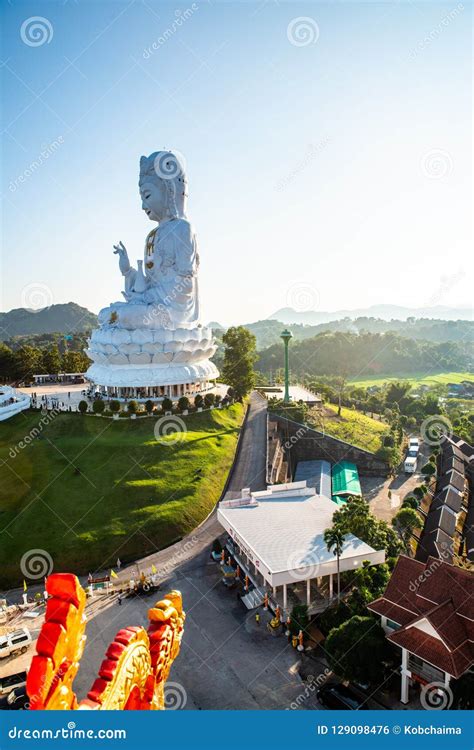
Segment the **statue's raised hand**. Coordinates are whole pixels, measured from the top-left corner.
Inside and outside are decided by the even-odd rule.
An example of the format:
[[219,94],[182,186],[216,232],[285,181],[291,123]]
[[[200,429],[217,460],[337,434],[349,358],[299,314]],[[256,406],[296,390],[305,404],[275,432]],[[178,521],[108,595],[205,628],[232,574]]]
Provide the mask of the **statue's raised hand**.
[[130,264],[127,251],[125,247],[122,242],[119,242],[118,245],[114,245],[114,254],[119,254],[119,269],[123,275],[127,274],[130,269]]

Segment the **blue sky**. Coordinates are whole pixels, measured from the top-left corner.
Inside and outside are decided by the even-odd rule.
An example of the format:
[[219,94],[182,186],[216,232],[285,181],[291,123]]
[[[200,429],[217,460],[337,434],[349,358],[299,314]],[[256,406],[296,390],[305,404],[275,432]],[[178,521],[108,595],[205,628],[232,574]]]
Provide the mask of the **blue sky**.
[[[266,317],[282,306],[331,310],[387,303],[409,305],[469,305],[470,211],[471,200],[471,9],[468,3],[421,3],[195,2],[83,2],[6,2],[2,4],[2,168],[4,206],[1,307],[2,311],[28,303],[75,301],[95,311],[121,297],[122,281],[111,246],[122,239],[133,261],[142,256],[144,239],[151,226],[140,207],[137,185],[139,156],[164,147],[177,149],[185,158],[189,182],[189,217],[198,232],[201,260],[200,285],[205,321],[246,322]],[[27,37],[31,18],[40,16],[44,37]]]

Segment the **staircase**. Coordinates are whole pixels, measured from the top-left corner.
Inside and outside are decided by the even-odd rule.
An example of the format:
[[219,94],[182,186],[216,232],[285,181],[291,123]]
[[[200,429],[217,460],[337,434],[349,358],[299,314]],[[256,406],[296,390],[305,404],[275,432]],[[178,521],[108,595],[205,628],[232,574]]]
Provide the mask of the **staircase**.
[[264,597],[267,588],[263,587],[257,587],[248,592],[247,594],[241,597],[241,600],[249,610],[257,608],[259,606],[263,605]]

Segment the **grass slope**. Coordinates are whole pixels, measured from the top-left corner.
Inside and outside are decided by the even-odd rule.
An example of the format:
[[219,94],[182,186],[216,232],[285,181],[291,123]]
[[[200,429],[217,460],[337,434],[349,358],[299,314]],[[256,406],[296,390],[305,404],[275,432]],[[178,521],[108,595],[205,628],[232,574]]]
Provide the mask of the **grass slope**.
[[47,551],[54,560],[54,570],[84,573],[114,565],[118,556],[123,561],[137,558],[164,547],[188,533],[206,517],[219,497],[232,461],[244,408],[237,404],[227,409],[201,413],[183,418],[187,431],[180,442],[174,442],[171,434],[165,444],[158,443],[153,435],[156,418],[116,421],[73,414],[62,414],[53,419],[30,444],[12,458],[9,451],[40,423],[39,412],[26,412],[0,425],[0,587],[18,585],[24,579],[20,569],[21,556],[29,550],[39,548]]
[[[343,407],[341,411],[341,417],[337,417],[337,406],[325,404],[323,423],[325,433],[371,452],[376,452],[382,445],[382,437],[389,432],[389,426],[357,411]],[[322,426],[321,420],[317,418],[317,412],[314,412],[316,418],[308,421],[320,430]]]
[[443,373],[428,374],[424,373],[414,374],[404,374],[385,376],[379,376],[374,378],[349,380],[350,386],[368,387],[375,385],[381,386],[385,383],[403,380],[409,381],[413,385],[425,384],[430,386],[439,385],[446,385],[449,383],[461,383],[463,380],[474,381],[474,374],[467,372],[441,372]]

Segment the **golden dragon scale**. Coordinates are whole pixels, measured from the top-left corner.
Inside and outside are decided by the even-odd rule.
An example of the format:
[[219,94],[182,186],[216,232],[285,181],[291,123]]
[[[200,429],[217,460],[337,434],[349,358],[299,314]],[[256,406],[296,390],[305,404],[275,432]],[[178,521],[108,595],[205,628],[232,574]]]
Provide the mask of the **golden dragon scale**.
[[172,664],[179,652],[185,617],[180,593],[173,590],[148,611],[150,624],[147,631],[141,627],[128,627],[120,630],[107,650],[96,679],[86,698],[79,703],[73,689],[73,682],[78,670],[86,639],[85,593],[76,576],[69,574],[56,574],[48,576],[46,588],[48,595],[45,620],[39,635],[27,679],[27,692],[30,699],[30,710],[73,710],[78,709],[107,710],[164,710],[164,687]]

